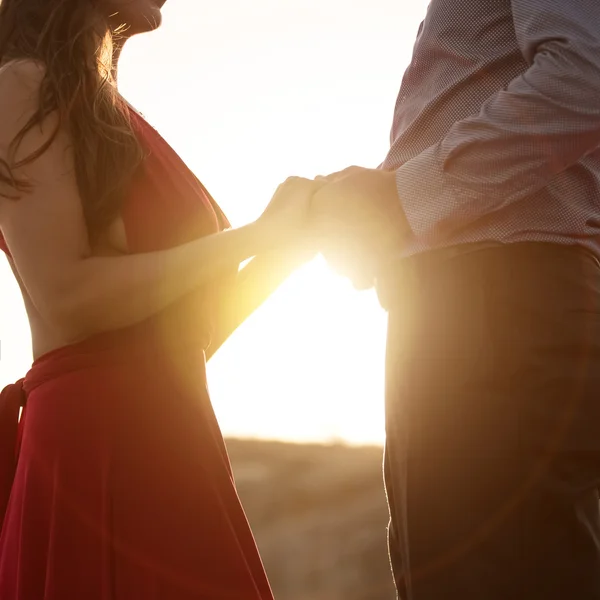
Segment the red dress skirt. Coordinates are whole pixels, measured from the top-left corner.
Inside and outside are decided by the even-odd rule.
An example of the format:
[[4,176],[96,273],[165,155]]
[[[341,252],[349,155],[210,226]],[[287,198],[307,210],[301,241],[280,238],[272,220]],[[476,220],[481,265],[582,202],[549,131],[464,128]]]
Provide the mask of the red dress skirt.
[[[272,600],[272,595],[254,540],[236,491],[226,449],[207,391],[203,344],[188,333],[184,323],[178,331],[165,329],[162,315],[132,328],[97,336],[38,358],[24,380],[6,388],[0,399],[0,517],[3,521],[0,539],[0,600]],[[123,214],[132,251],[156,251],[229,226],[206,191],[161,137],[136,114],[131,115],[149,155],[134,181]],[[19,441],[16,424],[19,406],[26,403]]]

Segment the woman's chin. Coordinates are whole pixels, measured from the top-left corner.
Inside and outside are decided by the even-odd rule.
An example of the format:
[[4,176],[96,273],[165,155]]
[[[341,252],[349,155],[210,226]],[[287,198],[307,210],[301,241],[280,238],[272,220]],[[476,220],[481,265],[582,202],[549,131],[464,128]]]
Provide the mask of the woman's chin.
[[147,31],[151,31],[158,28],[162,23],[162,15],[161,8],[157,5],[151,8],[143,18],[140,23],[139,29],[142,29]]
[[159,7],[152,7],[152,9],[147,11],[144,15],[139,15],[133,23],[127,29],[131,36],[132,35],[144,33],[153,31],[160,27],[162,23],[162,14]]
[[159,7],[157,7],[155,12],[153,14],[152,20],[150,21],[153,25],[153,29],[155,29],[161,26],[162,22],[162,13]]
[[130,37],[136,35],[153,31],[160,27],[162,23],[162,15],[159,8],[154,11],[148,12],[144,15],[137,15],[136,19],[129,20],[119,15],[110,19],[110,25],[114,32],[118,30],[126,37]]

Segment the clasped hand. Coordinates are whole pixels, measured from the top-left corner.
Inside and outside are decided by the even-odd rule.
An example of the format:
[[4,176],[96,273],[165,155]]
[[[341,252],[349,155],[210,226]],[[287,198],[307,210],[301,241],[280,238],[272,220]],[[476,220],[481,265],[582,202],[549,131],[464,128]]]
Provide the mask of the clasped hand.
[[335,271],[349,278],[357,289],[367,289],[373,286],[378,275],[401,249],[408,233],[408,228],[397,193],[394,172],[356,167],[351,167],[340,172],[313,180],[293,176],[279,186],[261,219],[267,219],[280,229],[283,244],[296,253],[302,263],[320,252]]

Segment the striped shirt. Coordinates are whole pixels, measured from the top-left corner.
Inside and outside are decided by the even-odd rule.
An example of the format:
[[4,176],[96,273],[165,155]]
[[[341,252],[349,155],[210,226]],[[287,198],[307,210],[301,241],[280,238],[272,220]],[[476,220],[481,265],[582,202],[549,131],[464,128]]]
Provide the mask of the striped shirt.
[[411,62],[404,76],[395,109],[390,151],[381,168],[396,171],[399,197],[413,233],[405,252],[407,256],[434,249],[473,243],[507,243],[535,241],[583,245],[600,257],[600,0],[431,0],[426,16],[419,29]]

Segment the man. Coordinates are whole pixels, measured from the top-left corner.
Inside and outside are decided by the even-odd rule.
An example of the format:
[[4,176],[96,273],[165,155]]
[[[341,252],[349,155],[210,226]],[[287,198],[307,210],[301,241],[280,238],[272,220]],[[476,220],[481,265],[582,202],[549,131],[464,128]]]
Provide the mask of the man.
[[379,170],[352,168],[329,177],[314,197],[314,227],[323,233],[324,255],[363,288],[375,283],[382,303],[389,311],[386,406],[385,480],[390,509],[389,548],[396,586],[402,600],[600,600],[600,517],[597,489],[600,484],[600,94],[600,3],[596,0],[431,0],[396,104],[390,152]]

